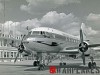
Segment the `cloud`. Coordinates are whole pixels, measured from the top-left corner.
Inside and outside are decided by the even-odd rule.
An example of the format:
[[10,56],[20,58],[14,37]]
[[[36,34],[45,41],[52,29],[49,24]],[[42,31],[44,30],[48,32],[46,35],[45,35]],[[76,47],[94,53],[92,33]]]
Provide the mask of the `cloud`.
[[76,3],[80,3],[80,0],[27,0],[25,1],[29,4],[25,5],[21,5],[20,8],[21,10],[26,11],[29,13],[34,14],[34,12],[40,13],[41,11],[41,13],[45,11],[47,12],[57,7],[58,6],[62,5],[63,4]]
[[91,13],[87,16],[87,20],[90,21],[97,21],[95,22],[100,21],[100,14],[95,14]]
[[92,27],[87,27],[86,29],[87,35],[93,35],[98,34],[98,31],[92,29]]
[[[58,13],[55,11],[51,11],[46,14],[40,19],[34,18],[36,19],[29,19],[25,21],[18,22],[8,21],[3,24],[4,25],[4,29],[5,31],[3,32],[8,33],[11,31],[13,31],[13,33],[16,29],[16,33],[20,34],[21,33],[26,33],[27,32],[26,28],[28,25],[29,29],[31,29],[37,27],[41,27],[39,26],[44,27],[50,27],[64,31],[68,32],[73,34],[74,31],[74,33],[77,32],[73,30],[74,27],[77,31],[78,28],[76,27],[79,27],[79,22],[77,17],[76,17],[71,13],[67,15],[64,13]],[[72,29],[72,31],[70,32],[68,31],[70,30]]]
[[37,27],[41,26],[40,25],[40,24],[39,20],[35,19],[30,19],[32,20],[28,20],[19,22],[7,21],[3,24],[1,22],[0,26],[1,25],[2,32],[3,31],[3,29],[5,34],[18,35],[24,34],[28,32],[26,28],[28,25],[29,29],[31,29]]
[[20,24],[16,27],[18,31],[25,33],[27,33],[27,28],[26,30],[27,26],[29,30],[34,28],[37,27],[41,26],[40,21],[39,20],[35,18],[36,19],[29,19],[25,21],[21,21]]
[[11,1],[9,0],[0,0],[0,13],[3,9],[4,11],[4,2]]
[[[10,31],[15,32],[12,34],[16,34],[19,35],[23,33],[25,33],[23,34],[27,33],[26,27],[28,26],[29,30],[34,28],[37,27],[49,27],[53,28],[66,32],[77,36],[78,34],[79,36],[79,31],[81,23],[80,22],[80,20],[71,13],[69,14],[62,13],[58,13],[55,11],[51,11],[46,14],[40,19],[34,18],[36,19],[29,19],[25,21],[17,22],[9,21],[5,22],[3,26],[4,26],[5,30],[4,28],[5,31],[4,32],[9,34],[10,33],[12,32]],[[94,35],[98,33],[99,32],[94,30],[90,27],[88,27],[83,23],[81,24],[85,25],[83,26],[86,33],[88,33],[88,35]]]
[[4,31],[4,34],[8,34],[15,35],[17,32],[17,35],[20,35],[20,32],[16,29],[16,25],[17,26],[21,23],[19,22],[7,21],[3,24],[2,25],[2,31]]
[[0,4],[0,11],[4,10],[3,9],[3,6],[1,2]]
[[93,30],[92,27],[89,27],[87,26],[83,23],[81,24],[83,32],[87,35],[90,36],[97,34],[98,34],[99,31]]
[[[42,26],[50,27],[54,28],[65,31],[66,32],[70,32],[68,31],[74,28],[77,30],[77,27],[79,27],[79,21],[77,17],[76,17],[71,13],[67,15],[64,13],[58,13],[55,11],[50,11],[52,12],[48,12],[45,16],[44,14],[43,18],[41,18],[41,22]],[[73,35],[73,30],[69,33],[72,33]]]
[[55,4],[63,4],[76,3],[80,3],[80,0],[54,0]]

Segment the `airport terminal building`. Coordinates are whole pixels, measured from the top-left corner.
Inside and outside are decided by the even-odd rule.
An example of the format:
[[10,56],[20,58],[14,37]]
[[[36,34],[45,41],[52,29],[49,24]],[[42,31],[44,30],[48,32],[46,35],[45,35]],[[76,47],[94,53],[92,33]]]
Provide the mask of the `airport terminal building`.
[[[12,48],[10,44],[13,40],[17,46],[20,42],[21,38],[21,36],[18,36],[14,37],[10,35],[2,34],[0,34],[0,62],[14,62],[14,60],[16,56],[18,51],[17,48],[13,47]],[[23,57],[20,53],[17,61],[21,61],[23,58]]]

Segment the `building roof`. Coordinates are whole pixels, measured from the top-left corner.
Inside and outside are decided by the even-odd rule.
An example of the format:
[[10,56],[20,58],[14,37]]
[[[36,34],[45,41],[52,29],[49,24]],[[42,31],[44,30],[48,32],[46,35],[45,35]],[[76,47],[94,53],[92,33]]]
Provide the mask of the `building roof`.
[[11,50],[16,51],[18,50],[18,49],[14,47],[10,47],[2,46],[1,48],[0,46],[0,50],[8,50],[13,51]]

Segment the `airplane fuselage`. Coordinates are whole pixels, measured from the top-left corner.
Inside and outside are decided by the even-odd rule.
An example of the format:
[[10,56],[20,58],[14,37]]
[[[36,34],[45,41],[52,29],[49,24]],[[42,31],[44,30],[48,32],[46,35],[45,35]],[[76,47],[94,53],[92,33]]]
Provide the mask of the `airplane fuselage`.
[[[28,49],[33,51],[40,52],[54,52],[52,53],[56,52],[56,53],[61,51],[65,49],[64,48],[72,46],[78,46],[80,42],[79,39],[79,38],[69,34],[63,32],[52,28],[42,27],[38,27],[40,28],[35,28],[31,30],[27,36],[26,36],[24,40],[28,42],[26,43],[24,43],[24,44],[27,49],[25,50],[29,50]],[[78,48],[77,50],[69,50],[71,51],[67,50],[66,50],[68,53],[75,52],[73,53],[77,52],[75,53],[79,52]]]

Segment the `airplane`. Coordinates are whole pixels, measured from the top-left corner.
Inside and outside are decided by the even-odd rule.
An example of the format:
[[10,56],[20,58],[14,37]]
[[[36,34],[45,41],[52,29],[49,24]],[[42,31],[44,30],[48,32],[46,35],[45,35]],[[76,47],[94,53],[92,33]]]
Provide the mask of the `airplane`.
[[[44,68],[44,63],[42,61],[42,53],[48,53],[46,54],[53,53],[63,53],[76,54],[80,54],[81,52],[81,56],[83,61],[83,65],[85,65],[86,64],[85,57],[88,56],[90,57],[90,54],[91,48],[100,46],[100,44],[89,44],[89,42],[84,39],[84,35],[82,27],[82,26],[81,24],[80,31],[80,37],[77,37],[73,35],[60,31],[59,30],[47,27],[41,27],[35,28],[30,30],[27,35],[24,35],[19,46],[17,47],[18,49],[18,53],[16,57],[14,62],[16,62],[17,58],[19,54],[20,53],[24,53],[22,52],[26,53],[26,56],[31,54],[33,52],[31,51],[36,51],[37,53],[37,60],[33,62],[34,67],[36,65],[40,66],[39,67],[38,66],[39,70],[43,68]],[[94,59],[91,55],[91,61],[93,62],[89,62],[88,65],[89,69],[90,68],[94,66],[96,66],[96,62],[93,61],[93,59]],[[11,44],[14,48],[14,42],[13,42]],[[62,64],[61,62],[60,64]]]

